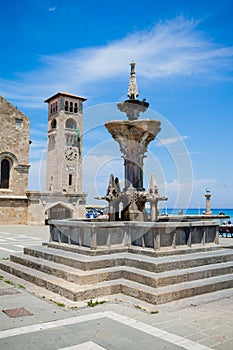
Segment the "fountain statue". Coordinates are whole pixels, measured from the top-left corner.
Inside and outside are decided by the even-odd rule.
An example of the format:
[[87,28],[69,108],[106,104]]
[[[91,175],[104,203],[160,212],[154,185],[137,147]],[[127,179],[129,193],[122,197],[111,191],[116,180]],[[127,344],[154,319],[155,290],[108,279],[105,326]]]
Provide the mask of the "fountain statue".
[[113,179],[115,175],[111,174],[106,196],[98,197],[98,199],[103,199],[109,202],[109,207],[110,221],[119,221],[119,204],[123,203],[123,209],[121,213],[121,220],[126,221],[149,221],[148,214],[145,209],[146,202],[149,202],[151,206],[151,221],[157,221],[157,204],[159,200],[168,200],[165,196],[159,196],[155,174],[152,174],[149,190],[145,191],[143,184],[143,162],[149,143],[154,140],[160,130],[161,121],[148,119],[143,119],[139,120],[139,116],[141,112],[145,112],[150,105],[144,98],[142,101],[137,99],[138,95],[138,87],[136,81],[136,74],[135,67],[136,63],[132,61],[130,64],[131,68],[130,77],[130,82],[128,86],[128,95],[129,99],[117,104],[118,109],[126,114],[128,120],[116,120],[105,123],[107,130],[118,143],[124,160],[124,189],[121,191],[118,178]]

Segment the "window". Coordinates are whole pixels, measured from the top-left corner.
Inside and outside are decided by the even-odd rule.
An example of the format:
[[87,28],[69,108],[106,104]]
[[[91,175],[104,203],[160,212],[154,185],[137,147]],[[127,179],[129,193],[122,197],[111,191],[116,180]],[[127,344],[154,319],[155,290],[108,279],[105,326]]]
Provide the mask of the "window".
[[50,106],[50,113],[51,115],[57,113],[58,108],[58,104],[56,100],[55,102],[51,103]]
[[65,101],[65,111],[68,111],[68,101]]
[[70,102],[70,112],[73,112],[73,102]]
[[51,129],[56,129],[57,127],[57,123],[56,119],[53,119],[51,122]]
[[15,123],[16,127],[16,129],[20,130],[21,128],[22,130],[23,120],[22,119],[16,118],[15,121],[16,125]]
[[73,185],[72,184],[72,174],[69,174],[69,186]]
[[78,147],[79,145],[79,140],[76,134],[67,134],[65,135],[66,139],[66,146],[73,146]]
[[74,113],[77,113],[78,111],[78,104],[76,103],[74,103]]
[[75,120],[71,118],[70,118],[66,120],[65,127],[70,129],[74,129],[75,130],[77,126]]
[[9,188],[9,184],[10,170],[10,163],[8,159],[3,159],[1,162],[1,175],[0,184],[0,188]]

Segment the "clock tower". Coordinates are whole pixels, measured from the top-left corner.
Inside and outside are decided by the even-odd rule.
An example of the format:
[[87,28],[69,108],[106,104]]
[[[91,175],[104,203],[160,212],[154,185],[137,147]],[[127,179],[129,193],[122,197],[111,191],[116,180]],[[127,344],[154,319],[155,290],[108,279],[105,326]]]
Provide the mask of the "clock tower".
[[48,143],[47,158],[46,181],[46,191],[53,192],[62,192],[67,194],[82,193],[82,137],[83,102],[87,100],[82,97],[64,92],[60,92],[45,100],[48,104]]

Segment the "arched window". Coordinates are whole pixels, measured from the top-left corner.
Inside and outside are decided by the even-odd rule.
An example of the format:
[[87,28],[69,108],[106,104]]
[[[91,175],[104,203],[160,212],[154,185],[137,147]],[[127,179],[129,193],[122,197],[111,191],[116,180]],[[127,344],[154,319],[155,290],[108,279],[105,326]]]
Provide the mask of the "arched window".
[[71,118],[70,118],[66,120],[65,127],[70,129],[74,129],[75,130],[77,126],[75,120]]
[[73,102],[70,102],[70,112],[73,112]]
[[65,101],[65,111],[68,111],[68,101]]
[[57,127],[57,123],[56,119],[53,119],[51,122],[51,129],[56,129]]
[[74,113],[77,113],[78,111],[78,104],[76,103],[74,103]]
[[3,159],[1,162],[1,175],[0,184],[0,188],[9,188],[10,169],[10,163],[8,159]]

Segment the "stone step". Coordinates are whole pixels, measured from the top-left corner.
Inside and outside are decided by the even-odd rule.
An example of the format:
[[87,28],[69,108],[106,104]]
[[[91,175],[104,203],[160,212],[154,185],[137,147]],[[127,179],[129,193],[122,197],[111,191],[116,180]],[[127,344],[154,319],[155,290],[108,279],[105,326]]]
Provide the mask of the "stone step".
[[84,271],[80,269],[50,261],[32,256],[24,255],[19,253],[10,255],[10,260],[14,262],[51,275],[61,278],[79,285],[91,284],[95,284],[102,281],[111,280],[122,278],[124,267],[112,267],[104,269],[92,270]]
[[217,291],[218,290],[233,288],[233,275],[231,274],[192,281],[182,283],[158,288],[150,287],[136,282],[123,279],[112,281],[101,282],[96,285],[77,286],[77,285],[54,276],[48,275],[40,271],[37,271],[10,261],[0,261],[0,268],[5,271],[52,291],[72,300],[86,300],[118,293],[122,293],[153,304],[159,304],[166,303],[171,301]]
[[30,247],[24,248],[24,253],[28,255],[76,268],[84,271],[102,269],[117,266],[125,266],[145,270],[145,271],[160,272],[178,269],[177,270],[196,267],[198,266],[215,264],[225,262],[233,261],[233,250],[224,249],[213,252],[205,252],[190,254],[179,256],[151,257],[127,253],[111,254],[107,256],[93,256],[91,257],[70,252],[62,251],[56,249],[43,246],[34,248]]
[[156,250],[149,248],[144,248],[136,246],[123,247],[115,245],[114,247],[108,248],[104,247],[104,248],[99,247],[98,249],[92,250],[88,247],[74,245],[70,245],[66,243],[50,242],[43,242],[42,244],[48,247],[57,249],[76,253],[84,255],[93,256],[105,255],[125,252],[142,255],[156,257],[166,256],[187,254],[199,252],[214,251],[221,249],[222,247],[218,245],[214,244],[208,243],[208,245],[198,244],[193,245],[195,246],[190,247],[185,245],[183,246],[178,246],[174,249],[164,248],[160,250]]
[[195,296],[203,294],[215,292],[220,290],[232,288],[233,286],[233,274],[228,274],[230,275],[219,276],[205,279],[201,280],[197,280],[174,285],[157,288],[147,287],[149,286],[139,285],[142,287],[137,287],[137,283],[129,281],[121,286],[121,292],[126,295],[137,298],[146,302],[153,304],[164,304],[173,301],[181,299]]
[[10,261],[0,261],[0,269],[23,279],[67,298],[74,301],[78,301],[91,299],[102,296],[107,295],[116,294],[121,292],[121,284],[112,282],[111,283],[107,282],[98,283],[98,285],[86,285],[78,286],[78,285],[55,276],[49,275],[43,272],[29,268],[29,267],[20,265],[14,262]]
[[166,285],[207,278],[225,274],[229,274],[233,272],[233,261],[190,268],[179,270],[171,270],[159,273],[148,271],[143,271],[139,269],[125,266],[113,267],[95,270],[85,271],[68,266],[56,263],[39,258],[20,254],[10,255],[11,261],[43,272],[66,280],[80,285],[91,284],[95,284],[104,281],[119,279],[123,278],[124,279],[133,281],[150,286],[157,287]]
[[122,277],[126,279],[140,283],[144,285],[151,286],[155,288],[188,282],[196,280],[200,280],[217,276],[227,275],[233,273],[233,261],[229,262],[225,262],[223,263],[200,266],[186,269],[176,270],[172,270],[156,273],[148,271],[140,271],[139,269],[129,268],[124,272]]

